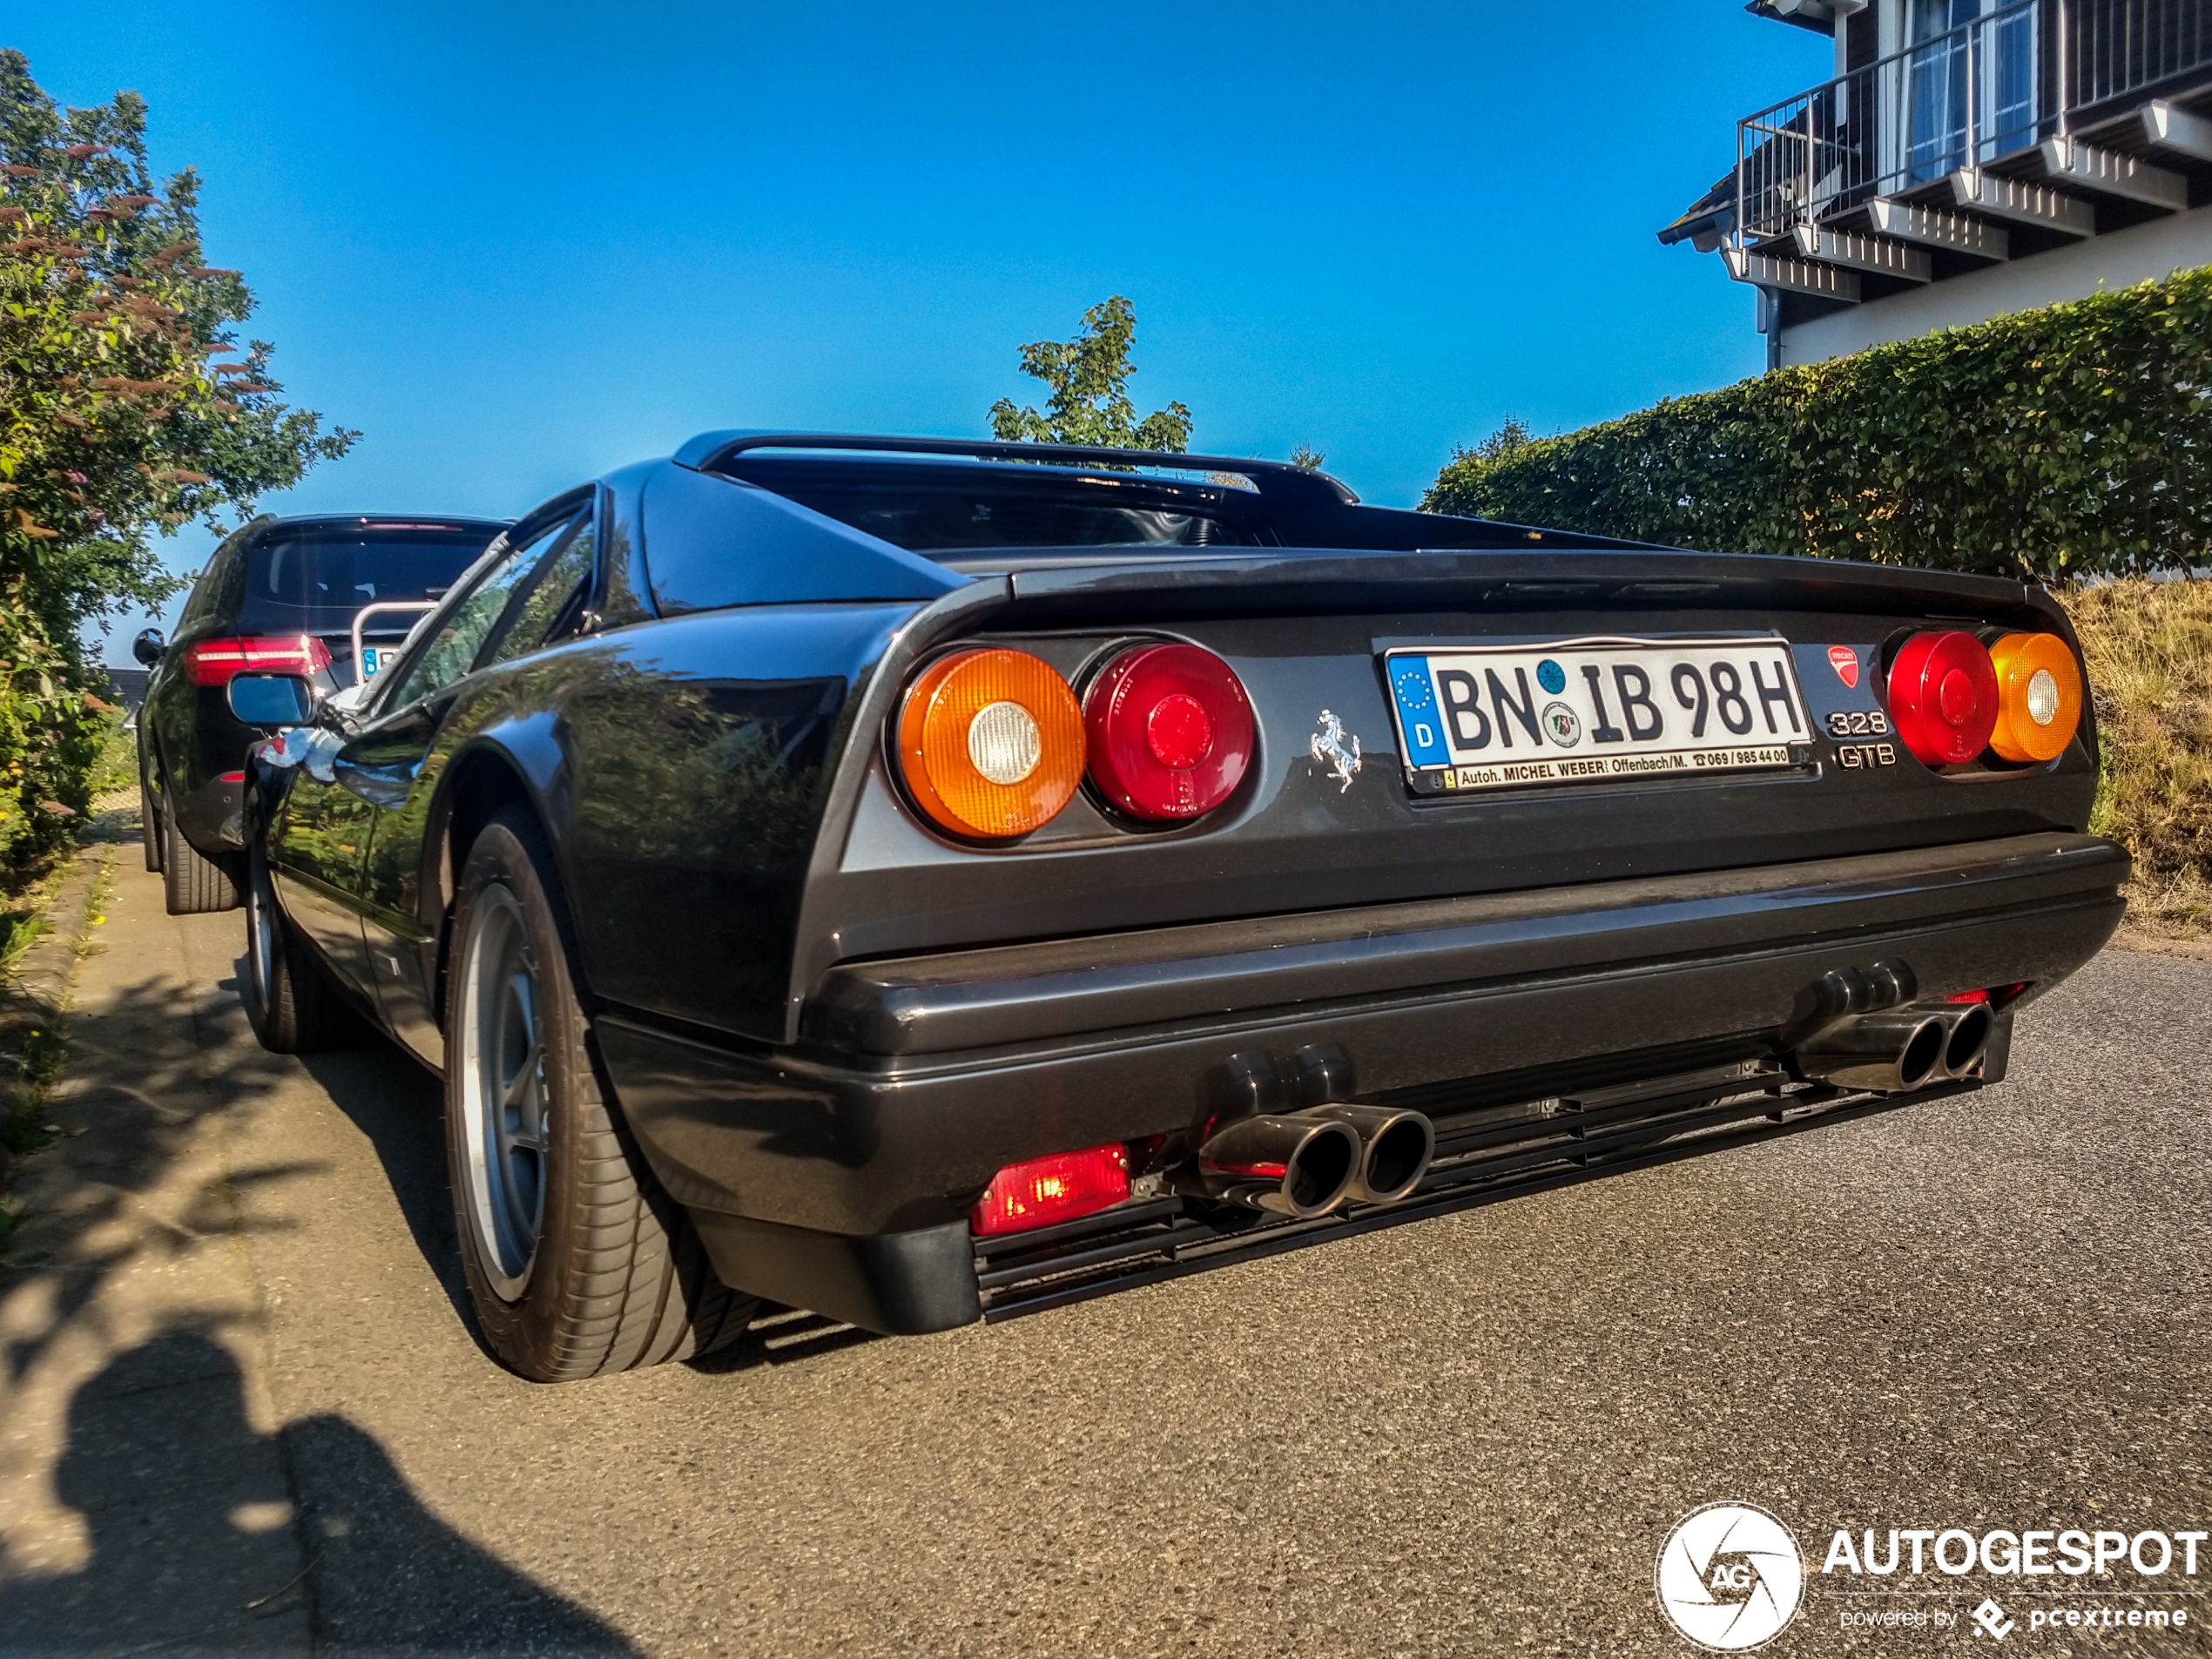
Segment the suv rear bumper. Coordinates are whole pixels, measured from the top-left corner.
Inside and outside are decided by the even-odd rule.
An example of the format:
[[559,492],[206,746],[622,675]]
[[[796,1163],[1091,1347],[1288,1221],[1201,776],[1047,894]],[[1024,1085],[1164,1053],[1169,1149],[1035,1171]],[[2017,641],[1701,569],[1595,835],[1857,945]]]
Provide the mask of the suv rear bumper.
[[218,860],[243,851],[242,806],[244,788],[241,772],[226,776],[218,775],[190,792],[172,792],[166,803],[185,840],[206,857]]
[[[748,1278],[741,1238],[811,1232],[854,1238],[942,1230],[941,1258],[974,1197],[1005,1164],[1052,1152],[1176,1132],[1223,1111],[1445,1088],[1456,1109],[1555,1094],[1599,1077],[1656,1076],[1665,1056],[1771,1058],[1813,1008],[1813,988],[1829,971],[1901,959],[1926,997],[2027,981],[2031,996],[2075,970],[2118,925],[2128,859],[2113,842],[2053,833],[1804,863],[1211,924],[837,967],[809,1000],[798,1046],[745,1050],[671,1032],[617,1012],[596,1022],[601,1045],[629,1119],[664,1185],[696,1215],[724,1277],[740,1288],[792,1299]],[[860,1283],[882,1272],[838,1244]]]

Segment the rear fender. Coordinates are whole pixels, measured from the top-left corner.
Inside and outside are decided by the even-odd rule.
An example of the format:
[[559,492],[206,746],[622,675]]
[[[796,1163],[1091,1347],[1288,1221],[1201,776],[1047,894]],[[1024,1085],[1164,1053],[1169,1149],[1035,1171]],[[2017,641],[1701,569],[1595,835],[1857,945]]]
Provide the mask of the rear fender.
[[501,798],[526,799],[543,822],[570,907],[583,975],[597,998],[661,1017],[772,1042],[781,1034],[792,927],[833,784],[882,657],[917,610],[910,601],[747,606],[684,615],[629,627],[525,658],[472,685],[426,765],[439,767],[421,835],[415,909],[426,928],[442,925],[471,823],[482,822]]

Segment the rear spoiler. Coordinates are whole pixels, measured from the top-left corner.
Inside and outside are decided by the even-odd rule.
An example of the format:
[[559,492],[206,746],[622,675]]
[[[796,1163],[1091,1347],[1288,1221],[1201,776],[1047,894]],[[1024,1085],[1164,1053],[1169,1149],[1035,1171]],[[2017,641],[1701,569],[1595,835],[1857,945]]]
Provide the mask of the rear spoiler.
[[1346,485],[1325,474],[1291,462],[1083,445],[759,429],[736,429],[701,434],[685,443],[673,456],[678,464],[701,471],[718,471],[740,454],[764,448],[938,456],[1009,461],[1095,469],[1147,469],[1187,472],[1232,474],[1247,478],[1263,496],[1280,501],[1348,506],[1359,499]]
[[1023,568],[1013,558],[1003,563],[1007,603],[1028,614],[1059,610],[1145,614],[1271,609],[1420,608],[1494,610],[1597,604],[1632,610],[1703,605],[1751,609],[1846,610],[1903,616],[1987,619],[1996,611],[2041,624],[2060,610],[2047,595],[2006,578],[1825,560],[1590,546],[1568,533],[1552,531],[1543,550],[1451,550],[1383,552],[1288,549],[1199,557],[1159,556],[1073,564],[1059,560]]

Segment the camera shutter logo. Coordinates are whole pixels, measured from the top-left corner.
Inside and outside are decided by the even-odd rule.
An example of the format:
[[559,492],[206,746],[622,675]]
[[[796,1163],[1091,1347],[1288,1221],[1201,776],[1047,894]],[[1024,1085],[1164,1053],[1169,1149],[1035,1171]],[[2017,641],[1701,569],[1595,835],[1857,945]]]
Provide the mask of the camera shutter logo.
[[1753,1505],[1723,1501],[1694,1511],[1676,1524],[1661,1548],[1656,1571],[1657,1598],[1662,1610],[1682,1636],[1713,1652],[1744,1651],[1765,1645],[1788,1627],[1798,1609],[1804,1588],[1804,1559],[1786,1527],[1771,1514]]

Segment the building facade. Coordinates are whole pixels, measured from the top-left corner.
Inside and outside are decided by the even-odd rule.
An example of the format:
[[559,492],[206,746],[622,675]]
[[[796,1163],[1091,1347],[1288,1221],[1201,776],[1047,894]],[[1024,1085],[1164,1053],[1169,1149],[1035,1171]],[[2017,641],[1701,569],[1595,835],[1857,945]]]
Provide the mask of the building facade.
[[1743,118],[1736,126],[1734,169],[1659,236],[1720,256],[1730,278],[1756,288],[1770,367],[1806,362],[2212,264],[2212,0],[1755,0],[1754,15],[1833,37],[1834,78]]

